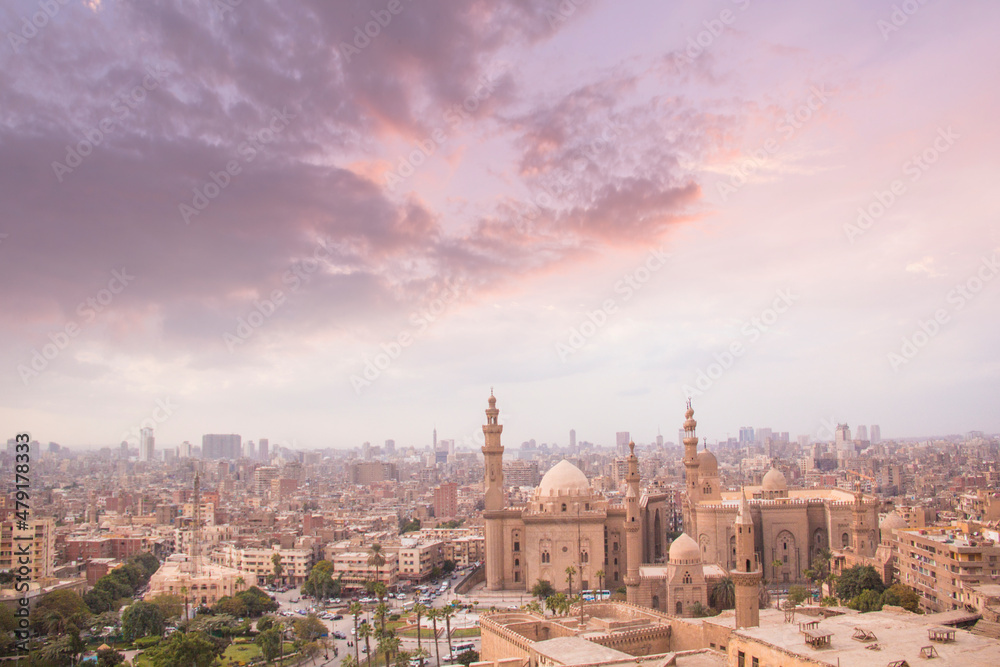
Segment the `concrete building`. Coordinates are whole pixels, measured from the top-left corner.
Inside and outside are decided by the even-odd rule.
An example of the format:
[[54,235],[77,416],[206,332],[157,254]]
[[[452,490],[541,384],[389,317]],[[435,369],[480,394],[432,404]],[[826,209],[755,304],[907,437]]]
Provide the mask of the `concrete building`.
[[154,460],[155,452],[155,442],[152,428],[145,427],[140,430],[139,457],[140,462],[146,462]]
[[[16,571],[23,566],[28,566],[32,582],[52,577],[56,554],[54,521],[50,518],[39,518],[23,522],[19,520],[7,520],[0,523],[0,570]],[[23,527],[17,526],[24,523]]]
[[434,489],[434,516],[437,518],[452,518],[456,516],[458,511],[458,484],[454,482],[445,482]]
[[[332,555],[333,575],[334,580],[341,576],[343,585],[349,589],[362,590],[367,582],[375,580],[376,572],[374,565],[369,565],[368,561],[370,554],[364,551],[349,551]],[[399,581],[399,555],[390,551],[384,550],[385,563],[378,568],[378,580],[386,586],[388,590],[393,590]]]
[[237,434],[205,434],[202,438],[202,458],[207,459],[216,459],[237,460],[242,454],[242,445],[241,436]]
[[927,612],[940,612],[974,606],[965,589],[974,584],[1000,584],[1000,547],[996,540],[968,530],[966,525],[918,528],[902,528],[895,530],[896,565],[900,581],[915,590],[920,597],[920,608]]
[[276,581],[295,586],[304,583],[313,564],[314,556],[312,549],[282,549],[276,546],[271,548],[242,548],[231,545],[226,545],[211,554],[211,561],[218,565],[239,570],[244,573],[246,579],[250,585],[263,585],[274,572],[274,557],[276,553],[280,559],[282,574]]
[[442,566],[445,559],[445,545],[443,541],[438,540],[420,541],[403,538],[398,552],[399,572],[399,577],[414,583],[420,583],[430,578],[434,569]]

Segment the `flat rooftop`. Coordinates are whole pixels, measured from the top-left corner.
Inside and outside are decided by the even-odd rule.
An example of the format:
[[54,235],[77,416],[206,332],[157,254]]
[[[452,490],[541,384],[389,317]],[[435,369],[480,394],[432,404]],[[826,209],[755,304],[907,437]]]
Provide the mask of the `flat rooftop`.
[[599,663],[630,662],[635,665],[636,658],[623,652],[603,646],[579,637],[559,637],[538,642],[533,645],[533,649],[541,655],[558,664],[569,665]]
[[[885,609],[879,612],[845,614],[822,619],[797,614],[793,623],[765,622],[762,614],[762,627],[737,630],[738,634],[825,664],[864,667],[882,667],[894,661],[905,660],[912,666],[927,662],[920,656],[921,647],[933,646],[940,659],[935,664],[969,667],[996,667],[1000,662],[1000,642],[962,630],[947,628],[955,634],[955,641],[946,643],[929,641],[928,630],[940,626],[929,622],[922,616],[895,609]],[[805,637],[799,630],[799,621],[807,622],[819,620],[813,634],[830,634],[830,646],[821,648],[813,648],[805,643]],[[873,641],[864,642],[853,639],[856,627],[876,635]],[[873,650],[865,647],[877,643],[881,650]]]

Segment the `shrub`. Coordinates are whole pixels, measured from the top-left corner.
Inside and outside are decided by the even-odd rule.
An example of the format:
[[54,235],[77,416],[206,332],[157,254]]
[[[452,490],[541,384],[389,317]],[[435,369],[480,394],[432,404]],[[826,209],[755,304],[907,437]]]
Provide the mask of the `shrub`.
[[162,638],[158,636],[153,636],[151,637],[145,637],[135,640],[134,644],[137,649],[146,649],[150,648],[159,644]]

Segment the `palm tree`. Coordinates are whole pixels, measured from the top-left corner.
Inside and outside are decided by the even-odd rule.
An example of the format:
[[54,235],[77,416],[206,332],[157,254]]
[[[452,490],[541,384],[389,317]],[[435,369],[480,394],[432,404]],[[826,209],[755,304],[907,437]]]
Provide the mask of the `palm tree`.
[[271,557],[273,569],[273,573],[275,580],[281,579],[283,571],[283,567],[281,561],[281,556],[279,552],[274,552]]
[[536,613],[541,614],[543,609],[537,600],[532,600],[525,604],[522,608],[527,611]]
[[572,588],[573,578],[577,571],[574,566],[570,565],[565,570],[567,577],[568,585],[569,589],[568,593],[568,597],[572,598]]
[[440,616],[440,611],[434,607],[427,610],[427,617],[432,621],[433,631],[433,635],[437,660],[437,664],[440,665],[440,650],[437,629],[437,620]]
[[[605,573],[603,569],[599,569],[595,574],[599,581],[599,590],[603,590]],[[600,596],[598,594],[598,599]]]
[[718,610],[730,609],[735,607],[735,585],[731,576],[725,576],[714,584],[711,590],[710,597],[712,601],[712,607]]
[[778,569],[782,567],[783,563],[781,559],[775,559],[773,560],[771,564],[774,569],[775,588],[776,590],[775,594],[776,596],[776,609],[779,605],[780,596],[778,593]]
[[451,638],[450,619],[456,615],[456,610],[453,605],[449,605],[442,608],[439,613],[446,623],[446,632],[449,654],[453,653]]
[[238,592],[242,590],[245,585],[245,580],[243,576],[238,576],[235,581],[235,586]]
[[366,647],[366,666],[371,664],[370,640],[372,633],[372,631],[369,623],[365,623],[360,626],[357,634],[358,638],[364,638]]
[[360,667],[360,662],[358,642],[359,635],[358,634],[359,629],[358,622],[359,617],[363,612],[363,608],[359,602],[352,602],[348,608],[348,612],[353,615],[354,629],[354,639],[353,641],[355,649],[355,661],[359,667]]
[[396,636],[390,632],[389,634],[383,636],[380,641],[380,649],[384,652],[385,660],[385,667],[390,667],[390,658],[398,652],[402,641]]
[[386,631],[385,630],[386,615],[388,614],[389,610],[387,606],[384,602],[379,602],[375,609],[375,615],[379,622],[380,633],[384,635]]
[[367,561],[368,565],[375,568],[375,581],[378,582],[380,578],[380,568],[385,565],[386,561],[384,554],[382,552],[382,545],[375,543],[371,545],[369,557]]
[[427,607],[421,603],[418,602],[414,604],[412,611],[416,615],[416,619],[418,644],[418,651],[422,650],[422,645],[421,640],[422,634],[420,622],[422,617],[427,611]]
[[353,656],[347,654],[342,660],[339,667],[360,667],[358,660]]
[[828,588],[827,592],[829,596],[834,596],[834,585],[837,578],[835,574],[831,571],[827,576],[825,580]]

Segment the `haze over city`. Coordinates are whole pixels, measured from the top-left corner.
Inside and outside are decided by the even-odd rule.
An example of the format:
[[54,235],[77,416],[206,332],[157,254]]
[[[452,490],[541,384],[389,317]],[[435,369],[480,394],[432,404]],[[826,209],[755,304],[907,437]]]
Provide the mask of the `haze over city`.
[[638,442],[675,441],[685,401],[693,397],[704,441],[725,440],[747,424],[832,440],[831,423],[881,424],[883,438],[999,431],[998,286],[998,150],[996,2],[913,2],[905,14],[891,2],[483,3],[403,2],[390,14],[385,3],[61,2],[41,27],[37,0],[15,0],[0,8],[5,43],[0,50],[0,306],[0,423],[47,443],[112,447],[153,419],[158,447],[198,442],[204,433],[234,433],[296,448],[357,447],[364,441],[426,447],[433,429],[462,446],[479,446],[484,403],[493,387],[510,444],[529,439],[566,445],[571,427],[580,439],[612,446],[616,432],[629,430]]

